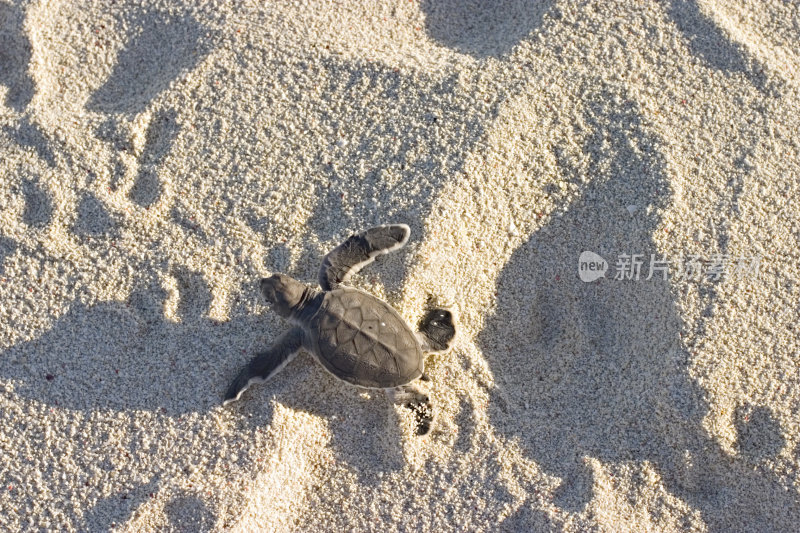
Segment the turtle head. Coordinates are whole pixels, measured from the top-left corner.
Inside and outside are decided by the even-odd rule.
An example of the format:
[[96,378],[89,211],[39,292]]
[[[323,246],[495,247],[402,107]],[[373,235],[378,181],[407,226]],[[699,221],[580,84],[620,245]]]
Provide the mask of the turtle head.
[[276,313],[285,318],[290,316],[297,311],[301,305],[306,299],[308,291],[308,287],[290,277],[283,274],[275,274],[267,278],[260,279],[260,290],[262,295],[266,301]]

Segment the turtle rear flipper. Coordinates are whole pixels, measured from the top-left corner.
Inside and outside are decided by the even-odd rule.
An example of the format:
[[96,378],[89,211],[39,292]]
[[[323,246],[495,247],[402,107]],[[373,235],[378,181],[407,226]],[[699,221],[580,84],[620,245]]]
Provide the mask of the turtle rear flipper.
[[433,409],[428,395],[421,388],[414,384],[409,384],[387,390],[387,393],[392,403],[401,404],[415,415],[415,435],[422,436],[430,432],[434,419]]
[[448,350],[455,336],[456,331],[455,327],[453,314],[450,310],[441,308],[436,308],[428,311],[420,322],[419,327],[419,331],[417,335],[423,350],[428,353],[441,352]]
[[254,384],[264,382],[284,368],[296,355],[304,345],[305,335],[301,328],[294,328],[281,337],[273,346],[266,351],[255,356],[233,381],[225,395],[223,406],[239,399],[245,390]]
[[378,255],[382,255],[398,249],[405,245],[410,235],[410,228],[404,224],[392,224],[373,227],[361,233],[352,235],[324,257],[319,274],[319,283],[322,289],[326,291],[334,290],[340,283],[348,280],[354,274],[375,260]]

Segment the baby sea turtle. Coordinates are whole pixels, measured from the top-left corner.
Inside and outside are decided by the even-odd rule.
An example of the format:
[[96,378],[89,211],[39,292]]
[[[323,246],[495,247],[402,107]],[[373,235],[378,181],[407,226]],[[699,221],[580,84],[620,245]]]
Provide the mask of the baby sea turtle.
[[320,291],[283,274],[276,274],[260,281],[260,291],[275,312],[288,319],[294,326],[268,350],[255,356],[235,379],[227,391],[223,405],[237,400],[250,385],[265,381],[277,373],[303,348],[315,356],[322,366],[337,378],[356,386],[373,389],[384,389],[394,403],[402,403],[416,415],[416,434],[423,435],[430,431],[433,415],[429,398],[415,381],[429,381],[424,372],[424,353],[442,352],[448,349],[455,335],[453,315],[448,309],[430,309],[421,320],[419,332],[415,333],[389,304],[365,292],[343,284],[354,274],[380,256],[405,246],[410,234],[410,228],[402,223],[374,227],[356,235],[352,235],[324,258],[319,274]]

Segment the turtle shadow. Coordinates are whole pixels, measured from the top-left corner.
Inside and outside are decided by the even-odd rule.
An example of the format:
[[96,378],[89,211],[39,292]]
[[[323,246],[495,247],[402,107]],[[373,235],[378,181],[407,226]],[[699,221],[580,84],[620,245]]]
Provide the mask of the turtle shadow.
[[500,57],[505,55],[517,44],[542,25],[546,13],[550,11],[554,3],[552,0],[505,0],[501,1],[481,0],[466,2],[455,0],[421,0],[420,9],[425,15],[425,27],[430,37],[448,48],[482,59],[489,57]]
[[5,105],[18,112],[23,112],[33,97],[35,90],[35,83],[27,70],[32,58],[32,47],[29,39],[24,29],[24,12],[4,1],[0,1],[0,83],[7,88]]
[[16,394],[55,406],[90,412],[100,409],[157,411],[171,416],[191,412],[204,412],[220,405],[227,381],[228,368],[236,364],[237,356],[250,350],[254,339],[246,333],[262,328],[261,319],[232,309],[230,321],[215,321],[207,316],[212,294],[200,274],[178,270],[179,301],[176,307],[178,321],[165,317],[165,303],[171,298],[156,280],[144,282],[133,291],[127,300],[106,302],[93,305],[76,302],[45,332],[35,339],[18,343],[4,350],[0,356],[0,376],[12,383]]
[[[671,199],[664,158],[658,150],[658,140],[645,131],[637,105],[628,99],[611,108],[612,97],[600,91],[584,118],[593,130],[582,149],[590,161],[584,172],[594,177],[574,200],[513,253],[497,281],[497,308],[477,340],[496,380],[489,407],[490,423],[505,437],[518,440],[527,455],[563,481],[553,494],[556,505],[570,512],[582,512],[593,497],[593,473],[585,458],[594,457],[607,464],[651,462],[660,474],[667,490],[698,510],[710,531],[773,531],[800,518],[800,505],[771,474],[753,467],[753,461],[727,455],[704,428],[702,421],[709,409],[703,390],[688,373],[691,357],[680,335],[689,327],[682,322],[669,281],[657,273],[648,281],[650,254],[659,256],[653,237],[660,224],[659,212]],[[760,460],[781,450],[783,439],[774,418],[759,413],[753,430],[759,438],[744,437],[749,456]],[[600,255],[610,269],[595,282],[582,282],[578,275],[579,258],[586,250]],[[620,254],[644,254],[640,279],[614,279]],[[568,175],[579,172],[561,160],[562,170]],[[639,206],[633,216],[625,209],[628,205]]]

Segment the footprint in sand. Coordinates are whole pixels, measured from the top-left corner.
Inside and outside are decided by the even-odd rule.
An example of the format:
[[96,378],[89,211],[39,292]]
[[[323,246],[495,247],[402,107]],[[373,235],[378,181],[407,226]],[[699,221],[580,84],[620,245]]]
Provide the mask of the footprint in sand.
[[31,227],[38,228],[44,228],[51,222],[53,215],[53,203],[49,194],[36,181],[25,179],[21,185],[21,191],[24,198],[24,209],[22,215],[22,219],[25,224]]
[[167,89],[181,73],[192,70],[208,51],[203,39],[207,30],[190,15],[180,16],[157,12],[137,13],[128,21],[128,25],[138,29],[138,33],[129,41],[117,58],[116,64],[109,78],[89,99],[87,108],[92,111],[108,114],[136,115],[146,110],[160,93]]
[[[609,462],[632,460],[640,454],[651,460],[660,448],[647,449],[641,444],[656,441],[660,424],[651,416],[660,400],[654,392],[639,391],[639,384],[656,360],[664,363],[658,370],[670,384],[682,380],[669,357],[676,341],[658,334],[653,318],[637,315],[634,302],[651,301],[654,309],[671,308],[668,284],[602,281],[587,285],[575,276],[578,257],[585,250],[595,251],[613,264],[616,253],[648,253],[655,249],[649,238],[659,223],[656,216],[626,217],[625,205],[632,203],[657,211],[669,200],[664,158],[658,150],[658,140],[647,134],[636,102],[605,87],[594,94],[583,116],[589,132],[583,140],[586,169],[565,156],[558,158],[564,180],[582,188],[581,195],[514,252],[498,279],[497,313],[489,319],[477,341],[501,387],[491,395],[509,401],[508,415],[497,408],[500,402],[489,402],[493,425],[502,432],[508,427],[534,455],[534,460],[563,480],[555,495],[555,504],[571,512],[580,512],[592,498],[592,472],[583,461],[585,454]],[[662,316],[657,324],[668,324],[677,340],[679,324],[676,316]],[[642,167],[648,169],[649,181],[639,179]],[[531,292],[523,298],[518,291],[522,283]],[[692,394],[688,385],[679,391],[682,396]],[[594,180],[584,185],[582,176],[592,176]],[[508,419],[525,421],[521,424],[509,424]]]
[[116,222],[107,211],[102,203],[92,193],[84,193],[78,205],[78,215],[73,230],[79,235],[96,237],[109,235],[113,231],[116,226]]
[[157,478],[153,478],[149,482],[130,487],[122,493],[115,493],[100,499],[87,511],[83,518],[83,531],[109,531],[128,522],[140,507],[147,504],[153,494],[158,491],[159,483]]
[[200,273],[192,271],[185,267],[181,266],[175,268],[173,272],[176,291],[170,299],[173,303],[167,303],[167,313],[173,319],[184,323],[198,317],[202,317],[208,313],[212,303],[212,297],[209,284]]
[[51,167],[56,167],[57,163],[55,154],[51,148],[51,143],[40,126],[30,121],[29,117],[25,117],[14,127],[6,126],[3,131],[8,135],[20,146],[35,151],[39,157]]
[[145,137],[145,142],[138,160],[139,168],[138,174],[129,195],[134,202],[143,207],[147,207],[158,201],[162,191],[162,187],[158,174],[158,170],[162,162],[168,154],[173,143],[179,132],[180,128],[176,120],[178,114],[173,110],[167,110],[158,113],[150,122]]
[[116,150],[138,153],[134,163],[121,159],[116,160],[112,190],[121,184],[133,163],[130,173],[135,175],[129,194],[130,200],[142,207],[148,207],[158,202],[164,190],[158,175],[161,166],[180,130],[176,110],[157,110],[144,126],[138,125],[132,129],[146,128],[143,146],[137,147],[136,131],[129,131],[137,116],[150,109],[154,102],[182,73],[192,70],[210,49],[204,38],[207,30],[190,15],[177,16],[156,12],[138,14],[128,23],[139,30],[118,56],[116,65],[107,81],[88,99],[87,110],[108,114],[109,118],[97,131],[98,138],[111,144]]
[[113,166],[109,187],[115,191],[121,187],[129,187],[128,196],[130,200],[141,207],[149,207],[158,202],[163,196],[163,185],[159,177],[162,166],[180,132],[180,126],[177,120],[177,112],[172,109],[156,110],[152,116],[147,112],[138,116],[131,123],[122,117],[116,120],[110,118],[102,123],[96,131],[97,137],[111,146],[115,150]]
[[[157,531],[174,532],[190,531],[199,533],[214,530],[216,518],[212,505],[197,494],[182,491],[173,496],[174,491],[169,488],[164,489],[166,484],[157,473],[149,482],[136,485],[120,493],[116,493],[100,500],[89,510],[84,519],[85,531],[108,531],[114,528],[126,526],[136,530],[138,520],[152,509],[157,511],[148,518],[157,520],[155,526]],[[163,507],[163,514],[159,513],[160,500],[165,497],[170,499]]]
[[3,274],[5,269],[5,263],[6,259],[10,256],[17,250],[18,246],[17,242],[10,238],[4,236],[0,236],[0,274]]
[[177,496],[166,505],[164,509],[169,525],[167,531],[192,531],[203,532],[212,530],[216,521],[216,517],[206,501],[195,495],[186,493]]

